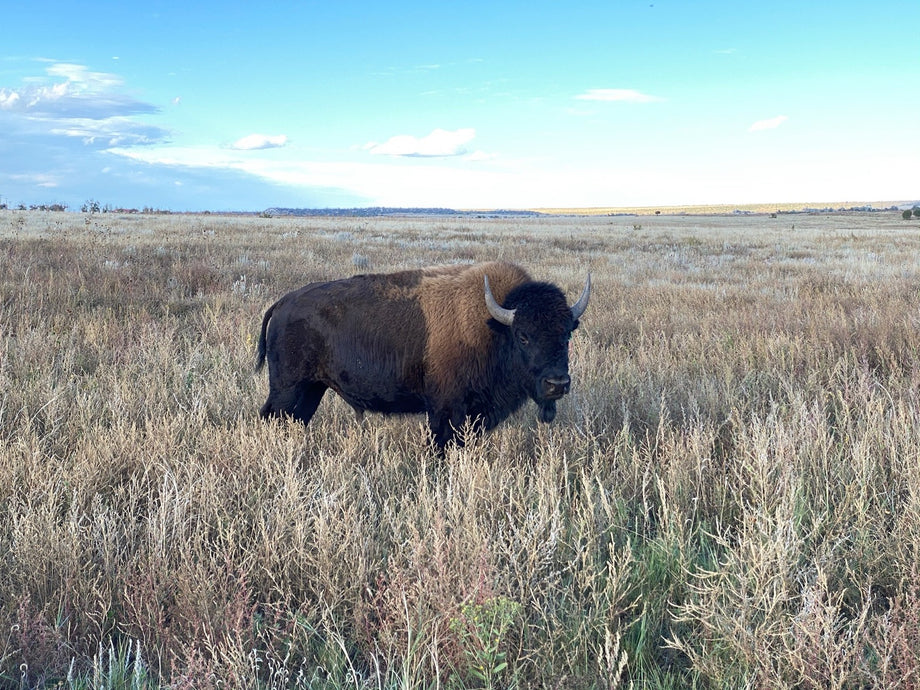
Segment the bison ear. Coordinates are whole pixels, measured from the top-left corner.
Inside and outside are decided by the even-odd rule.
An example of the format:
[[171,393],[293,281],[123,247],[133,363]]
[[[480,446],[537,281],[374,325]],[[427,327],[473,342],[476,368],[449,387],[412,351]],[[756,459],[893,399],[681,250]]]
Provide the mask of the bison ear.
[[573,322],[572,331],[576,330],[578,327],[580,323],[581,322],[577,319]]

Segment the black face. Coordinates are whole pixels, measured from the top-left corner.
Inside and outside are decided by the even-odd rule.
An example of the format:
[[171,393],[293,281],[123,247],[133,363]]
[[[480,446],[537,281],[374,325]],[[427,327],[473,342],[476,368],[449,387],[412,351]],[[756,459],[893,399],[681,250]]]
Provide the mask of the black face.
[[567,323],[548,332],[526,327],[515,323],[511,328],[512,336],[521,368],[521,373],[527,377],[530,397],[537,403],[540,409],[539,417],[542,422],[551,422],[556,416],[556,401],[569,392],[571,382],[568,370],[568,349],[572,330],[578,325],[569,318]]
[[489,325],[507,334],[512,349],[511,366],[517,379],[524,383],[528,394],[539,406],[539,419],[544,422],[551,422],[556,416],[556,402],[569,392],[571,383],[568,371],[568,352],[571,335],[578,325],[563,294],[556,286],[546,283],[527,283],[512,290],[506,297],[504,307],[515,310],[511,326],[500,325],[493,319]]

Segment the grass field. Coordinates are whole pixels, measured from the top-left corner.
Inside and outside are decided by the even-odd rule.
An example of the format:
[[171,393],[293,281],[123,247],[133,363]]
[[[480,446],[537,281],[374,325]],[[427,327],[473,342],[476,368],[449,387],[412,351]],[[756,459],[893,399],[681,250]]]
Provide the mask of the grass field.
[[[920,677],[920,228],[897,213],[763,217],[694,216],[503,219],[307,219],[0,212],[0,653],[0,688],[918,688]],[[555,281],[575,300],[589,269],[595,289],[572,345],[572,388],[552,426],[537,425],[532,403],[494,432],[439,460],[428,452],[423,418],[369,415],[363,424],[331,393],[308,428],[257,420],[268,382],[251,372],[261,313],[280,295],[309,281],[437,263],[496,259],[519,261],[537,278]]]

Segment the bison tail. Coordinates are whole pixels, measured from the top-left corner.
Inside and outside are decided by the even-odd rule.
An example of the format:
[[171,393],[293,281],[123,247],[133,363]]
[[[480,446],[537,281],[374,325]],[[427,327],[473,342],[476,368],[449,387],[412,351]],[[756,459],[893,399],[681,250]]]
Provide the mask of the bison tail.
[[266,342],[266,337],[267,327],[273,312],[276,305],[272,305],[266,312],[263,318],[257,349],[257,357],[255,367],[255,371],[257,372],[261,371],[265,361],[267,347]]

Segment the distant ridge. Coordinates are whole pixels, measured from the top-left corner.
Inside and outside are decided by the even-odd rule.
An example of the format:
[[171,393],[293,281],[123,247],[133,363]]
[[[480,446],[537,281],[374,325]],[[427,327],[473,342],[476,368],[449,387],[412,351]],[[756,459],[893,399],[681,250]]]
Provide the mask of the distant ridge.
[[260,213],[265,217],[430,217],[434,216],[484,218],[566,216],[627,216],[658,215],[706,215],[819,213],[876,212],[895,211],[913,208],[920,202],[903,201],[865,202],[840,201],[832,202],[735,204],[666,206],[505,209],[457,209],[437,207],[381,207],[327,208],[302,208],[270,207]]
[[473,217],[530,217],[546,215],[538,211],[532,210],[459,210],[447,208],[412,208],[390,207],[338,208],[295,208],[271,207],[261,213],[266,217],[278,217],[282,216],[305,217],[331,216],[338,217],[370,217],[393,216],[450,216]]

